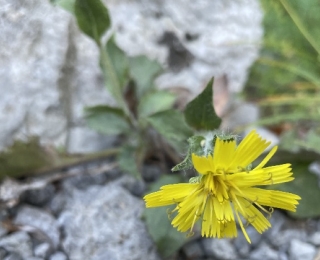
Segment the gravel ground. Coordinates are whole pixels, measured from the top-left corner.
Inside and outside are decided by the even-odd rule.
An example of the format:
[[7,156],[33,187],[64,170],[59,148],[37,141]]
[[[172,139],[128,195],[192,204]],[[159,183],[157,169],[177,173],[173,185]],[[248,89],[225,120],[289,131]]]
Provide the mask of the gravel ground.
[[[81,166],[84,174],[57,181],[39,190],[27,191],[21,194],[19,203],[11,208],[3,208],[0,212],[0,259],[7,260],[79,260],[83,259],[106,260],[156,260],[160,259],[155,246],[141,218],[144,207],[141,197],[145,191],[145,184],[115,170],[92,175],[86,167]],[[258,234],[252,227],[246,228],[253,244],[247,243],[240,230],[237,239],[205,239],[195,236],[181,248],[177,254],[169,259],[188,260],[253,259],[286,260],[307,260],[320,259],[320,220],[315,219],[301,220],[293,220],[282,211],[275,211],[271,218],[272,228],[262,235]],[[151,167],[146,167],[146,176],[158,175],[159,171]]]

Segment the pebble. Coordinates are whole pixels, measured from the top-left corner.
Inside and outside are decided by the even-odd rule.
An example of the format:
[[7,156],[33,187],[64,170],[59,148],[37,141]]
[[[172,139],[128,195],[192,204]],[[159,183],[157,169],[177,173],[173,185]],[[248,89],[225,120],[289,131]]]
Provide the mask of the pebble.
[[11,253],[3,259],[6,260],[24,260],[24,258],[20,257],[22,256],[17,253],[13,252],[14,253]]
[[184,254],[186,255],[188,259],[199,259],[205,256],[203,248],[200,242],[201,241],[196,240],[194,241],[192,241],[183,246],[182,251],[183,249]]
[[218,258],[219,259],[230,260],[237,259],[237,253],[233,245],[229,239],[204,239],[202,243],[207,256],[212,257]]
[[305,231],[304,230],[292,229],[288,229],[286,230],[280,231],[280,232],[271,236],[269,236],[269,241],[271,245],[277,248],[282,248],[287,249],[289,246],[291,240],[294,239],[298,239],[302,241],[306,241],[307,239],[307,235]]
[[34,250],[34,252],[35,256],[39,257],[46,258],[49,256],[51,247],[50,248],[50,244],[46,243],[42,243],[38,245],[37,245]]
[[49,204],[49,209],[50,209],[52,214],[57,217],[60,214],[64,207],[66,203],[66,198],[67,194],[64,192],[58,192],[52,199]]
[[0,222],[0,238],[7,234],[8,232],[6,228],[4,226],[2,222]]
[[49,260],[66,260],[68,259],[66,255],[63,253],[59,251],[50,256]]
[[13,255],[14,253],[17,255],[23,256],[23,258],[29,257],[33,255],[32,248],[32,243],[30,238],[28,234],[22,231],[18,231],[18,232],[13,233],[6,236],[0,239],[0,247],[4,248],[7,252],[11,252]]
[[114,182],[103,186],[95,185],[85,190],[80,190],[74,189],[70,197],[68,197],[65,209],[60,215],[58,220],[60,226],[64,231],[64,238],[62,241],[62,247],[70,259],[90,259],[95,260],[116,259],[140,259],[157,260],[159,259],[145,226],[141,219],[141,215],[144,208],[144,204],[141,199],[133,196],[126,190]]
[[262,243],[258,248],[251,252],[250,257],[250,259],[259,260],[277,260],[279,259],[278,252],[270,247],[267,243],[263,242]]
[[316,246],[320,246],[320,231],[318,231],[314,233],[308,238],[308,242],[309,242],[314,245]]
[[45,211],[37,208],[25,205],[19,207],[17,215],[14,221],[15,224],[22,225],[30,226],[43,233],[49,238],[51,243],[56,247],[58,246],[60,239],[60,234],[56,220],[52,215]]
[[297,239],[293,239],[290,243],[289,252],[290,260],[313,260],[316,254],[316,249],[310,244]]
[[48,184],[45,188],[41,189],[29,190],[26,191],[21,194],[21,201],[22,203],[26,203],[35,206],[39,206],[39,207],[43,206],[48,202],[51,200],[55,193],[55,188],[52,184]]

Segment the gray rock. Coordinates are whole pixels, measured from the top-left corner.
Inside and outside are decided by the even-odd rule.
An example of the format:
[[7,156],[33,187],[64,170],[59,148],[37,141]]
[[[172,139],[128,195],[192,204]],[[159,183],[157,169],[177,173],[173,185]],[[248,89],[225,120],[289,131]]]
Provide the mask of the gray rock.
[[79,127],[91,131],[84,127],[82,122],[83,108],[88,105],[111,103],[112,99],[105,90],[98,61],[98,51],[93,41],[79,32],[71,15],[60,8],[52,6],[49,1],[0,0],[0,6],[5,7],[0,9],[1,22],[0,57],[0,86],[2,93],[0,100],[0,123],[3,127],[0,136],[0,149],[10,144],[15,138],[24,139],[31,135],[39,135],[42,143],[67,146],[76,153],[76,147],[83,151],[94,146],[92,142],[96,143],[98,149],[103,142],[103,138],[93,138],[84,144],[79,138],[69,138],[73,131],[72,127]]
[[22,256],[16,253],[10,253],[9,255],[4,258],[4,260],[25,260],[21,257]]
[[54,195],[55,191],[55,187],[51,184],[48,184],[45,188],[41,189],[29,190],[26,191],[21,194],[21,201],[35,206],[42,206],[46,204],[49,200],[51,200]]
[[8,232],[8,231],[4,226],[2,222],[0,222],[0,238],[7,234]]
[[60,252],[58,252],[54,253],[54,254],[50,256],[49,260],[66,260],[68,259],[66,255],[64,253]]
[[250,259],[255,260],[262,260],[260,259],[269,260],[277,260],[279,259],[278,252],[270,247],[269,245],[264,242],[258,247],[258,248],[251,252],[250,257]]
[[74,127],[69,130],[68,151],[70,153],[87,153],[94,152],[98,150],[102,150],[113,145],[116,139],[115,137],[111,136],[102,135],[91,129],[85,128],[81,126],[77,127]]
[[56,221],[53,216],[45,211],[29,206],[21,206],[19,209],[14,221],[15,224],[24,225],[35,228],[35,232],[39,232],[50,239],[50,243],[55,247],[57,247],[59,243],[59,239],[60,235]]
[[278,236],[282,229],[287,220],[283,213],[282,214],[279,210],[275,210],[270,219],[271,226],[264,234],[264,236],[271,240]]
[[114,183],[110,183],[104,186],[93,186],[85,190],[73,190],[68,198],[65,210],[60,214],[59,221],[61,227],[64,231],[64,237],[62,244],[65,251],[68,252],[70,259],[87,259],[98,260],[111,259],[115,260],[126,259],[145,259],[152,260],[159,259],[153,244],[143,223],[140,219],[144,206],[142,201],[132,196],[125,190]]
[[272,235],[274,236],[269,236],[269,243],[273,246],[277,248],[282,248],[283,250],[288,249],[290,242],[293,239],[297,239],[302,241],[306,241],[307,239],[307,235],[305,231],[303,230],[292,229],[288,229],[288,230],[281,231],[277,234]]
[[49,256],[51,248],[50,244],[46,243],[42,243],[38,245],[37,245],[34,250],[34,255],[38,257],[45,258],[47,258]]
[[4,259],[5,255],[6,257],[7,252],[4,248],[0,247],[0,259]]
[[199,259],[203,257],[205,257],[205,253],[202,246],[200,241],[194,240],[196,241],[192,241],[183,246],[183,248],[182,249],[188,260],[189,259]]
[[49,207],[52,213],[56,216],[58,216],[63,209],[65,205],[66,201],[66,196],[68,195],[63,192],[59,192],[57,193],[56,193],[50,202]]
[[121,186],[129,191],[132,195],[140,197],[144,194],[146,187],[145,183],[141,180],[134,178],[128,175],[124,175],[113,182]]
[[237,259],[237,253],[233,245],[230,241],[229,239],[204,239],[202,243],[205,251],[208,256],[212,257],[212,256],[216,258],[225,260],[232,259]]
[[30,238],[28,234],[24,232],[20,231],[11,234],[7,236],[0,239],[0,247],[4,248],[6,251],[10,252],[14,255],[22,256],[24,258],[28,257],[33,255],[32,248],[32,243]]
[[[0,0],[1,32],[0,47],[0,85],[2,92],[0,99],[0,123],[3,127],[0,136],[0,150],[9,145],[17,138],[24,139],[31,135],[39,135],[42,143],[66,146],[69,152],[85,152],[102,149],[109,146],[112,139],[97,134],[83,125],[83,110],[85,106],[105,104],[113,105],[115,102],[105,90],[99,65],[99,56],[98,49],[94,42],[78,30],[72,15],[46,1],[28,0]],[[258,0],[219,0],[215,1],[205,0],[198,4],[186,0],[170,1],[126,1],[105,0],[110,10],[117,41],[129,55],[145,54],[160,61],[169,70],[157,79],[158,88],[181,88],[187,90],[189,95],[186,101],[200,92],[204,85],[211,76],[227,75],[231,92],[240,92],[247,77],[247,69],[258,56],[258,43],[262,36],[262,13]],[[160,39],[171,33],[174,37],[160,44]],[[128,23],[128,17],[134,18]]]
[[234,245],[238,253],[241,257],[248,257],[249,254],[252,248],[257,247],[260,242],[262,239],[262,235],[258,233],[254,227],[250,225],[251,226],[246,227],[246,231],[251,241],[251,243],[250,245],[244,236],[242,231],[240,230],[238,230],[238,236],[234,241]]
[[25,259],[22,260],[46,260],[44,258],[38,257],[32,256],[34,257],[29,257]]
[[[183,0],[173,1],[168,0],[158,1],[149,1],[105,0],[110,10],[117,41],[121,47],[130,55],[146,54],[168,66],[172,69],[160,77],[157,82],[161,88],[183,87],[194,95],[198,93],[205,83],[212,75],[219,75],[226,74],[230,83],[230,91],[239,92],[242,88],[247,76],[247,70],[256,58],[258,53],[257,43],[262,38],[262,29],[261,25],[262,13],[258,1],[253,0],[245,1],[222,0],[214,1],[202,1],[198,3]],[[168,31],[175,36],[163,41],[164,36],[168,36]],[[128,24],[127,17],[135,17]],[[158,46],[161,40],[162,45]]]
[[318,231],[314,233],[308,238],[308,242],[309,242],[314,245],[316,246],[320,246],[320,231]]
[[316,248],[310,244],[309,244],[297,239],[293,239],[290,243],[289,253],[290,259],[291,260],[299,260],[303,259],[304,260],[313,260],[316,254]]

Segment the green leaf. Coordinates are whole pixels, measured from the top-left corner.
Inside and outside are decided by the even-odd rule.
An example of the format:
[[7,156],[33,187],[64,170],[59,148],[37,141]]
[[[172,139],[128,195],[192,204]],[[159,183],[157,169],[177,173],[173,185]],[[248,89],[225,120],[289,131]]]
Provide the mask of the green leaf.
[[[264,45],[261,53],[261,57],[253,67],[251,71],[248,83],[248,94],[253,88],[255,91],[255,98],[265,98],[266,94],[272,95],[292,91],[289,87],[298,82],[306,82],[319,87],[320,77],[319,48],[320,50],[320,31],[319,27],[320,19],[319,15],[320,9],[320,2],[317,0],[307,0],[303,1],[297,0],[284,0],[276,1],[262,0],[261,2],[264,9],[264,27],[265,31],[264,38]],[[268,117],[271,117],[269,112]]]
[[130,66],[130,75],[137,85],[138,89],[137,93],[139,98],[140,97],[146,92],[153,87],[154,80],[157,75],[161,72],[162,68],[160,64],[156,61],[155,60],[151,60],[145,56],[138,56],[130,58],[129,62]]
[[106,106],[99,105],[97,106],[86,108],[85,112],[85,116],[88,126],[97,131],[104,134],[111,135],[115,135],[127,132],[129,132],[131,128],[122,110],[117,108]]
[[173,110],[168,110],[157,113],[147,118],[147,121],[167,140],[169,144],[173,147],[179,152],[183,153],[186,149],[186,140],[193,134],[191,129],[187,126],[185,122],[182,114],[178,111],[171,109]]
[[137,153],[137,149],[136,148],[129,145],[125,145],[122,147],[121,148],[117,158],[118,163],[121,170],[130,174],[136,178],[139,178],[140,176],[139,170],[138,169],[136,151]]
[[161,111],[163,111],[172,108],[173,105],[175,101],[175,96],[172,94],[166,91],[154,91],[152,92],[147,94],[142,97],[138,107],[138,112],[140,117],[145,117]]
[[103,3],[99,0],[76,0],[75,5],[75,13],[78,24],[81,30],[90,37],[95,40],[98,45],[100,45],[100,38],[110,26],[110,19],[109,15],[108,10]]
[[219,127],[221,120],[216,114],[214,110],[212,102],[213,98],[212,86],[213,84],[213,77],[207,85],[203,92],[200,94],[186,106],[185,112],[184,112],[187,124],[197,130],[213,130]]
[[0,153],[0,180],[6,176],[15,177],[19,177],[24,176],[30,174],[35,171],[39,170],[43,168],[52,166],[54,163],[54,158],[52,158],[52,153],[48,152],[45,148],[41,147],[38,137],[31,137],[27,142],[19,141],[15,141],[12,146],[11,146],[4,151]]
[[[171,224],[165,207],[161,207],[157,208],[149,208],[145,209],[144,216],[146,223],[148,229],[151,236],[157,245],[159,252],[163,258],[169,257],[173,254],[185,243],[187,239],[185,234],[178,232]],[[151,186],[151,192],[159,190],[160,187],[167,184],[172,184],[176,183],[181,182],[181,178],[177,175],[166,175],[160,179]]]
[[[113,68],[115,72],[121,88],[123,89],[125,86],[129,78],[129,62],[127,57],[125,53],[116,45],[114,37],[111,37],[108,41],[106,45],[106,50],[110,59]],[[107,77],[107,84],[112,84]]]
[[69,12],[73,14],[74,14],[74,12],[75,0],[56,0],[52,2],[54,3],[53,4],[57,5]]

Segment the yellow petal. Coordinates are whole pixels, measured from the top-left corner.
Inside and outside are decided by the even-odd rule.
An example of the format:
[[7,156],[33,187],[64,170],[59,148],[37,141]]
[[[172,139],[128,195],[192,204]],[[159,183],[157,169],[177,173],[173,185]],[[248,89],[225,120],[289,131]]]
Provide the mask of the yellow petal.
[[297,195],[291,193],[280,191],[271,190],[267,190],[259,188],[248,188],[242,191],[243,196],[251,201],[255,202],[263,206],[267,206],[275,208],[279,208],[291,211],[295,211],[297,203],[298,204],[299,204],[298,200],[302,199]]
[[213,165],[214,169],[212,171],[214,172],[218,170],[222,170],[227,169],[234,156],[235,151],[236,147],[236,142],[235,140],[231,141],[225,141],[218,138],[217,137],[214,148]]
[[213,171],[213,157],[210,155],[207,156],[209,157],[201,156],[197,156],[196,154],[192,154],[192,160],[194,168],[196,169],[198,173],[202,174],[206,174]]
[[235,152],[233,159],[230,163],[228,170],[231,171],[244,169],[246,167],[255,160],[258,156],[262,154],[262,152],[271,144],[265,140],[264,140],[257,134],[255,130],[253,130],[246,136],[238,146]]
[[271,158],[275,153],[276,152],[278,147],[276,146],[274,146],[268,154],[255,169],[260,169],[264,167],[265,165]]
[[143,197],[146,203],[146,207],[156,207],[165,206],[178,203],[193,192],[195,191],[198,186],[198,184],[188,183],[183,183],[179,184],[173,184],[162,186],[159,191],[151,193]]

